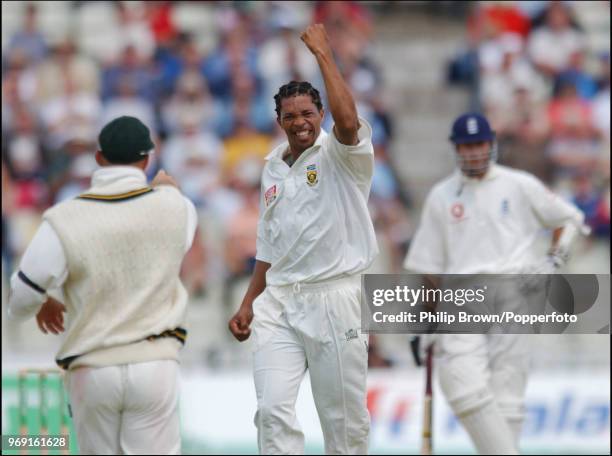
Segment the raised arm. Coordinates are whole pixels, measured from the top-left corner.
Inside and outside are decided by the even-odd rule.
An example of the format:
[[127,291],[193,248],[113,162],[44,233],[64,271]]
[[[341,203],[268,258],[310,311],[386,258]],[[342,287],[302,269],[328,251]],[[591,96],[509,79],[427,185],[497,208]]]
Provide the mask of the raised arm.
[[335,62],[326,31],[322,24],[315,24],[308,27],[300,37],[316,58],[323,77],[328,97],[329,107],[334,121],[336,137],[343,145],[356,145],[358,141],[358,135],[359,123],[354,99]]

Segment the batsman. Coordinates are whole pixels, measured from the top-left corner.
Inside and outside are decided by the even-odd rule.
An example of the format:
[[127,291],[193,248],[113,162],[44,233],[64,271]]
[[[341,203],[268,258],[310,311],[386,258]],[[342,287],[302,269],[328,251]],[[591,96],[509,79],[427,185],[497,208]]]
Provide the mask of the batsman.
[[[532,276],[553,273],[567,261],[572,242],[578,233],[586,230],[583,224],[584,216],[578,209],[551,192],[536,178],[528,173],[495,164],[496,146],[495,135],[485,117],[477,113],[467,113],[458,117],[452,127],[450,139],[454,146],[458,168],[453,174],[434,186],[426,199],[420,223],[403,266],[409,271],[425,274],[523,274]],[[450,406],[470,436],[479,454],[518,454],[521,429],[524,417],[524,398],[529,366],[529,336],[522,334],[444,334],[425,337],[430,341],[434,340],[434,360],[441,388]],[[544,229],[553,231],[548,255],[539,256],[537,246],[539,232]]]
[[258,408],[255,416],[260,454],[304,454],[304,437],[295,415],[295,405],[300,385],[308,368],[315,402],[323,430],[326,454],[364,454],[368,451],[369,418],[366,403],[367,343],[361,331],[360,306],[360,275],[372,262],[378,250],[372,222],[367,207],[374,162],[371,128],[365,120],[358,117],[354,100],[335,63],[324,26],[318,24],[308,27],[301,37],[318,62],[326,87],[334,127],[329,134],[320,128],[324,111],[319,93],[310,83],[293,81],[281,87],[275,98],[277,121],[288,139],[267,156],[262,178],[260,209],[257,237],[257,262],[249,288],[238,311],[229,323],[229,329],[239,341],[247,340],[253,331],[253,367]]

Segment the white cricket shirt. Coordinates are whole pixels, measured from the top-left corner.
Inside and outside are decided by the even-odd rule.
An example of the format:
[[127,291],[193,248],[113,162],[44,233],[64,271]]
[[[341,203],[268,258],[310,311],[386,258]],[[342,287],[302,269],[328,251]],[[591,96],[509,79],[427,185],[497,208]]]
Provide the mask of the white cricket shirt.
[[570,221],[581,227],[585,216],[581,211],[550,191],[536,178],[528,173],[492,163],[485,177],[481,180],[466,177],[458,170],[446,179],[435,185],[426,199],[420,223],[404,263],[404,268],[414,272],[436,274],[487,274],[519,273],[529,266],[542,262],[537,257],[535,248],[538,232],[541,228],[555,229]]
[[367,206],[374,166],[374,158],[371,126],[360,117],[359,144],[352,146],[342,145],[333,134],[328,134],[322,129],[314,145],[302,153],[291,168],[281,159],[289,144],[285,141],[267,156],[262,176],[259,222],[257,232],[257,260],[272,264],[266,275],[267,285],[277,286],[298,283],[310,283],[333,279],[360,273],[370,265],[378,252],[374,229]]

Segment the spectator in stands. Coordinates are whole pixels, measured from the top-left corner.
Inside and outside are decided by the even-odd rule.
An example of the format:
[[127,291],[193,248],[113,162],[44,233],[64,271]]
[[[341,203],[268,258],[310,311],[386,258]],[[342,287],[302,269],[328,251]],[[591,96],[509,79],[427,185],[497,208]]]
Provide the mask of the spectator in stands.
[[325,25],[333,49],[336,49],[339,37],[334,34],[338,31],[350,29],[360,36],[367,40],[371,39],[373,32],[373,28],[370,15],[367,9],[360,2],[354,1],[332,2],[334,1],[317,1],[314,8],[313,15],[313,23],[321,23]]
[[99,92],[100,81],[99,68],[91,58],[78,52],[74,40],[69,37],[65,37],[53,47],[50,55],[42,64],[37,73],[38,100],[41,105],[53,98],[61,97],[66,91],[66,80],[70,80],[74,91],[80,93],[86,93],[90,96],[97,96]]
[[102,77],[102,90],[101,95],[103,100],[107,100],[112,97],[118,94],[120,82],[127,78],[131,79],[137,88],[137,95],[150,103],[155,103],[156,99],[155,82],[151,61],[141,57],[134,46],[128,45],[123,49],[120,60],[115,64],[104,70]]
[[515,87],[511,104],[503,110],[499,109],[491,113],[490,119],[498,140],[500,155],[498,159],[500,163],[519,169],[527,171],[535,175],[545,182],[550,182],[552,177],[550,162],[544,151],[549,134],[549,127],[547,115],[547,105],[545,101],[534,96],[530,85],[522,82]]
[[[34,103],[36,102],[37,86],[38,85],[35,68],[29,60],[27,54],[17,47],[9,53],[6,58],[6,66],[3,70],[3,107],[8,107],[15,103],[19,104],[26,103],[34,107]],[[5,123],[4,115],[8,114],[10,118],[10,111],[5,112],[3,109],[3,123]],[[9,97],[5,101],[5,96]]]
[[369,201],[370,211],[375,228],[385,245],[385,250],[390,258],[386,270],[390,273],[402,273],[402,263],[407,251],[411,232],[410,220],[406,210],[410,205],[410,200],[387,154],[387,145],[374,142],[375,153],[374,172]]
[[251,40],[249,35],[248,26],[244,19],[236,13],[228,15],[228,20],[222,24],[223,28],[220,45],[204,60],[203,71],[213,97],[226,101],[231,97],[232,78],[235,73],[246,72],[256,81],[256,91],[260,92],[261,86],[257,63],[258,51]]
[[593,100],[593,120],[595,127],[602,139],[603,147],[607,152],[608,162],[610,154],[610,68],[609,53],[600,56],[600,65],[601,70],[599,84],[599,90]]
[[[225,260],[229,275],[233,277],[248,277],[252,272],[255,264],[257,223],[259,210],[259,183],[258,178],[253,178],[254,174],[249,171],[245,172],[239,169],[236,174],[230,178],[229,186],[240,193],[243,200],[243,205],[229,220],[226,227],[225,252]],[[239,168],[251,167],[253,162],[244,162]],[[254,162],[255,166],[260,167],[258,162]]]
[[172,94],[184,74],[189,73],[200,74],[202,71],[202,66],[203,58],[192,36],[185,34],[180,34],[171,42],[159,47],[157,53],[155,60],[159,68],[159,78],[158,82],[161,96],[165,97]]
[[[92,153],[97,147],[97,142],[96,138],[77,131],[60,149],[50,151],[51,160],[47,169],[47,180],[49,184],[51,197],[50,200],[54,203],[76,195],[78,191],[88,184],[84,175],[86,171],[95,169],[95,161],[91,161]],[[90,157],[85,159],[81,157]]]
[[270,114],[268,108],[268,104],[256,90],[256,82],[252,75],[245,71],[239,70],[231,75],[231,94],[229,98],[221,103],[222,109],[217,120],[216,130],[221,137],[228,137],[236,131],[239,120],[239,116],[246,116],[246,122],[255,130],[262,133],[269,133],[272,131],[274,119]]
[[334,45],[335,55],[340,69],[343,75],[355,93],[356,101],[368,101],[378,93],[382,79],[378,68],[367,54],[368,44],[364,37],[356,33],[355,29],[348,29],[338,33],[338,43]]
[[56,193],[52,204],[56,204],[62,201],[76,197],[91,187],[91,176],[98,166],[93,155],[87,153],[83,153],[75,156],[71,159],[69,168],[61,186]]
[[240,279],[251,277],[255,264],[257,231],[260,201],[259,189],[262,164],[259,160],[253,158],[242,161],[227,178],[227,186],[239,196],[241,203],[227,219],[225,225],[224,257],[226,268],[226,276],[223,295],[226,310],[230,316],[234,311],[231,300],[233,288]]
[[610,240],[610,212],[609,189],[609,182],[606,198],[606,192],[595,186],[591,175],[586,173],[578,173],[574,180],[574,193],[573,202],[585,215],[585,222],[592,228],[592,235]]
[[161,111],[162,128],[165,133],[169,135],[176,134],[180,129],[180,119],[186,116],[194,121],[200,130],[209,130],[213,131],[218,135],[217,129],[220,117],[219,113],[221,109],[220,102],[215,101],[211,96],[203,76],[198,72],[190,70],[186,72],[178,79],[175,92],[170,99],[162,104]]
[[572,53],[569,58],[568,67],[559,73],[555,79],[555,85],[566,80],[571,80],[576,87],[579,96],[586,100],[592,99],[595,95],[598,89],[596,80],[585,68],[585,62],[586,52],[581,49]]
[[147,8],[144,2],[115,2],[117,25],[118,40],[122,49],[128,47],[132,48],[139,60],[144,61],[149,61],[153,56],[155,49],[155,38],[147,17]]
[[168,137],[162,150],[161,159],[164,169],[180,182],[183,193],[198,207],[205,205],[207,197],[213,192],[220,183],[220,176],[221,172],[220,163],[223,152],[223,146],[219,139],[211,132],[201,129],[201,119],[189,111],[177,113],[180,131]]
[[597,132],[593,123],[591,105],[586,101],[580,98],[572,80],[559,82],[557,94],[550,102],[548,108],[548,119],[550,126],[550,133],[549,154],[559,173],[567,175],[578,171],[591,172],[596,169],[599,162],[600,150],[597,143]]
[[486,83],[487,87],[481,88],[482,82],[480,78],[500,73],[508,53],[516,53],[529,29],[529,21],[522,12],[515,4],[510,2],[501,4],[486,4],[480,3],[474,4],[473,12],[468,18],[467,25],[468,47],[459,54],[450,62],[448,70],[448,79],[451,84],[462,84],[468,87],[470,95],[470,109],[476,111],[486,110],[481,106],[483,91],[489,93],[490,82]]
[[312,55],[302,44],[298,32],[302,25],[298,14],[290,4],[274,5],[270,13],[270,36],[262,45],[259,52],[258,69],[264,81],[264,99],[268,101],[270,113],[274,108],[273,97],[279,87],[291,80],[308,80],[316,87],[322,87],[322,80],[315,60]]
[[149,26],[158,47],[160,46],[164,46],[171,41],[177,36],[178,31],[173,19],[173,9],[175,1],[156,1],[154,2],[144,2],[144,6],[146,9],[146,15]]
[[569,67],[572,54],[583,49],[585,45],[583,33],[572,25],[570,6],[566,2],[556,1],[551,1],[546,12],[544,25],[533,30],[529,38],[528,47],[528,52],[537,69],[549,77],[553,77]]
[[18,49],[26,55],[29,61],[36,63],[41,62],[47,53],[47,44],[45,39],[38,29],[37,16],[37,6],[33,3],[28,3],[25,7],[24,24],[22,29],[18,31],[12,36],[6,52],[10,53]]
[[3,152],[3,166],[6,165],[12,188],[12,201],[16,210],[43,210],[49,202],[49,189],[46,180],[43,151],[35,118],[28,110],[23,107],[14,114],[14,123],[11,131],[7,138],[2,138],[6,148]]
[[501,36],[495,41],[496,51],[500,53],[501,59],[498,65],[492,62],[481,68],[482,73],[480,79],[480,96],[483,108],[488,117],[492,119],[500,116],[511,115],[508,111],[515,101],[515,91],[517,87],[529,87],[531,96],[538,99],[544,98],[547,94],[547,88],[545,83],[524,56],[523,51],[523,43],[521,37],[516,34],[506,34]]
[[55,151],[61,148],[68,142],[76,138],[80,138],[95,141],[96,133],[98,127],[102,106],[98,97],[93,93],[81,90],[80,85],[73,77],[72,73],[67,73],[61,80],[63,84],[63,89],[41,106],[40,113],[46,133],[45,144],[48,149]]
[[117,84],[116,93],[107,100],[104,104],[99,123],[100,129],[105,125],[114,119],[125,115],[135,117],[139,119],[153,132],[157,131],[153,106],[150,102],[143,98],[138,96],[137,82],[132,79],[131,75],[125,74],[118,79]]
[[244,160],[254,157],[263,162],[263,160],[270,150],[272,138],[271,134],[259,132],[252,122],[251,107],[248,103],[236,102],[233,108],[233,120],[234,128],[231,134],[225,139],[224,144],[225,151],[222,161],[223,176],[228,176],[232,174],[237,166]]
[[487,36],[509,34],[517,34],[522,38],[526,38],[530,29],[530,23],[529,18],[521,8],[520,2],[479,2],[475,7],[472,14],[468,17],[468,30],[470,34],[475,34],[481,36]]

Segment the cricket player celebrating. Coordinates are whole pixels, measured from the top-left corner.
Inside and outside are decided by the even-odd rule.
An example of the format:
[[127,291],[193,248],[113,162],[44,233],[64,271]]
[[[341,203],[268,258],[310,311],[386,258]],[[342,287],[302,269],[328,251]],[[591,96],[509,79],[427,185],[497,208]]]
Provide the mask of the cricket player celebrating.
[[329,134],[320,128],[324,112],[318,91],[307,82],[291,82],[281,87],[275,98],[277,121],[287,135],[287,141],[268,154],[263,172],[256,264],[250,285],[239,310],[229,322],[229,329],[239,341],[247,340],[252,330],[254,349],[254,376],[258,405],[255,421],[258,431],[258,446],[261,454],[304,454],[304,438],[296,418],[295,404],[300,384],[308,367],[315,402],[323,430],[326,454],[365,454],[368,448],[369,418],[366,403],[367,345],[360,329],[360,274],[371,264],[378,251],[373,227],[367,206],[374,164],[371,128],[365,120],[358,118],[354,100],[335,63],[324,26],[319,24],[308,27],[301,37],[318,62],[324,80],[335,125]]
[[[404,263],[406,269],[423,274],[502,274],[506,273],[539,274],[551,273],[566,261],[573,238],[583,227],[584,216],[579,210],[552,193],[531,174],[494,164],[495,137],[486,118],[476,113],[467,113],[457,118],[453,125],[450,139],[454,144],[460,169],[436,185],[426,199],[420,224]],[[454,412],[469,434],[480,454],[518,454],[518,445],[523,419],[523,405],[529,361],[528,336],[515,334],[435,335],[435,359],[441,388]],[[538,232],[543,228],[554,230],[552,244],[547,258],[537,258],[535,245]]]
[[[27,319],[35,314],[41,331],[57,334],[64,331],[63,312],[67,312],[66,336],[57,356],[57,364],[68,371],[65,376],[80,452],[84,454],[180,454],[180,436],[178,406],[178,353],[185,340],[186,332],[183,327],[188,296],[179,278],[180,267],[184,256],[192,243],[197,224],[196,207],[177,190],[171,177],[160,171],[152,183],[155,188],[148,186],[144,170],[154,146],[146,126],[134,117],[120,117],[107,124],[99,135],[100,151],[96,152],[96,159],[101,168],[93,173],[91,189],[76,198],[61,203],[44,212],[42,224],[25,252],[18,272],[12,277],[9,316],[15,319]],[[62,289],[65,305],[48,296],[46,290]]]

